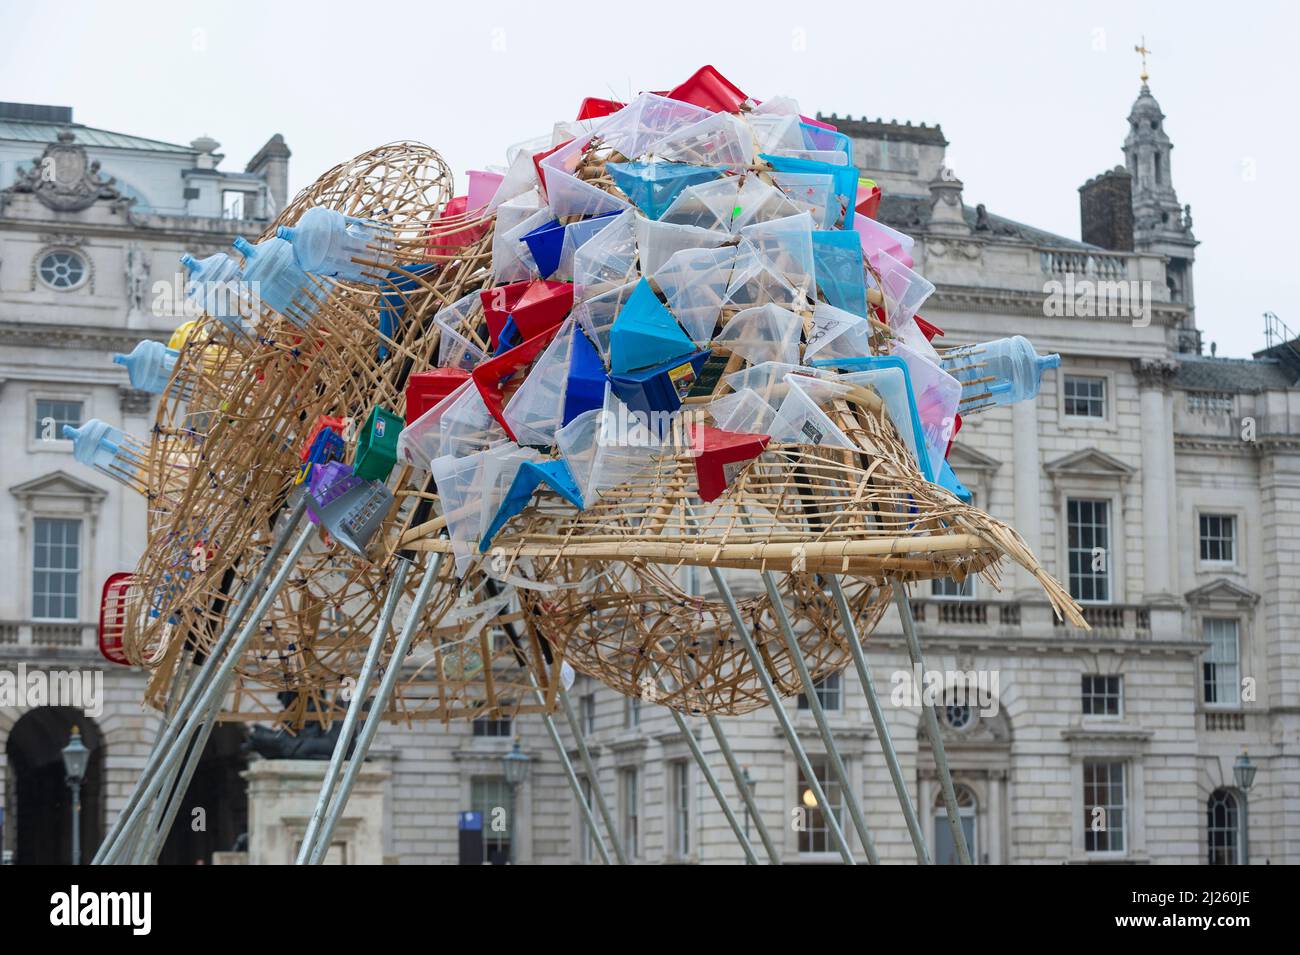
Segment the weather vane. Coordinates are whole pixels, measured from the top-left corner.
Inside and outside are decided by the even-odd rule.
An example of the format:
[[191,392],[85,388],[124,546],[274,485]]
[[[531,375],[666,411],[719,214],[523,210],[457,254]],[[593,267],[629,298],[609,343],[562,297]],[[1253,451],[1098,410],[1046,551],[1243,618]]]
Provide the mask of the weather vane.
[[1147,69],[1147,63],[1146,61],[1147,55],[1153,52],[1145,46],[1145,37],[1143,36],[1139,45],[1135,45],[1134,50],[1140,54],[1142,59],[1142,70],[1140,78],[1144,84],[1148,81],[1149,75]]

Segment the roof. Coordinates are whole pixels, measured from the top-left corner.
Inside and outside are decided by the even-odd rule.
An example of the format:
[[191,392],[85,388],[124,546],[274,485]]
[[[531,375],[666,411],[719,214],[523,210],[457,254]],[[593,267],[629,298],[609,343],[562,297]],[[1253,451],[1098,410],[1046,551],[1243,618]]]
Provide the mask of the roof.
[[[963,204],[963,215],[974,234],[1019,241],[1036,246],[1079,251],[1104,251],[1098,246],[1054,234],[987,211],[984,224],[987,228],[976,228],[980,224],[978,209]],[[885,224],[905,232],[920,231],[929,223],[931,197],[886,193],[882,196],[878,217]]]
[[1236,393],[1248,393],[1269,390],[1283,390],[1293,388],[1297,383],[1295,378],[1280,361],[1268,358],[1237,359],[1178,354],[1179,366],[1173,377],[1174,386],[1184,389]]
[[72,123],[52,123],[26,120],[0,119],[0,141],[12,141],[45,144],[57,142],[59,133],[65,129],[70,131],[76,136],[76,142],[84,146],[119,149],[193,154],[197,151],[191,146],[179,145]]
[[939,125],[929,126],[925,122],[916,127],[909,121],[902,123],[892,120],[887,122],[880,118],[872,120],[865,116],[856,120],[849,114],[842,117],[834,113],[827,115],[819,112],[815,119],[835,125],[838,131],[853,138],[894,141],[905,141],[931,145],[944,146],[948,144]]

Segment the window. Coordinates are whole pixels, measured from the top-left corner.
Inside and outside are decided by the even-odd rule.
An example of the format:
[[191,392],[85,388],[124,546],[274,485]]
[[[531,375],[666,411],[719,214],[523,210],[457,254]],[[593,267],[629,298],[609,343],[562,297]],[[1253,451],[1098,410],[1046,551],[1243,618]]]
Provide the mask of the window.
[[[842,675],[837,671],[829,674],[814,684],[814,690],[823,709],[837,711],[841,709],[843,696],[842,687]],[[809,710],[809,702],[806,694],[800,693],[798,697],[797,708],[801,710]]]
[[1082,711],[1084,715],[1103,716],[1121,716],[1121,696],[1122,678],[1118,675],[1083,674],[1082,679]]
[[511,736],[512,720],[508,717],[501,718],[487,717],[477,717],[472,722],[472,732],[474,737],[507,737]]
[[36,440],[63,440],[63,425],[78,427],[82,424],[83,404],[80,400],[67,400],[47,398],[35,398],[35,407],[34,433]]
[[1234,407],[1234,393],[1223,392],[1193,391],[1186,394],[1186,405],[1189,413],[1207,416],[1219,416],[1232,415]]
[[634,729],[640,727],[640,707],[641,701],[639,697],[635,696],[629,696],[624,698],[624,729]]
[[969,704],[956,702],[955,698],[950,694],[941,712],[945,723],[949,728],[960,731],[970,727],[974,718],[974,711]]
[[1235,516],[1224,514],[1200,514],[1199,518],[1200,560],[1205,561],[1232,563],[1235,559]]
[[674,761],[669,764],[670,803],[672,811],[671,843],[674,855],[679,859],[687,857],[690,852],[690,798],[688,764],[684,761]]
[[[798,780],[799,804],[804,813],[804,825],[798,833],[798,851],[802,853],[829,852],[834,850],[827,818],[817,800],[801,766]],[[844,820],[843,798],[839,784],[830,771],[829,760],[823,756],[809,756],[812,768],[829,804],[829,808],[837,822],[842,827]]]
[[1109,502],[1105,500],[1069,499],[1067,503],[1067,551],[1070,594],[1077,600],[1088,602],[1105,602],[1110,600],[1109,573],[1110,550],[1109,545]]
[[931,581],[932,596],[941,598],[954,599],[973,599],[975,595],[974,589],[975,581],[975,574],[968,574],[964,580],[960,582],[951,577],[936,578]]
[[1064,412],[1066,416],[1102,419],[1106,419],[1106,381],[1105,377],[1069,375],[1065,375],[1063,381]]
[[633,767],[619,770],[620,805],[622,812],[622,832],[624,849],[631,858],[639,855],[639,770]]
[[1204,656],[1203,669],[1205,704],[1235,704],[1240,701],[1239,686],[1239,642],[1238,621],[1234,618],[1206,618],[1203,622],[1203,637],[1211,645]]
[[81,521],[76,519],[35,518],[34,523],[33,585],[33,617],[37,619],[77,620],[79,616],[80,552]]
[[513,831],[513,821],[510,817],[510,791],[504,777],[478,777],[471,780],[471,803],[473,810],[482,814],[484,862],[504,864],[509,860],[511,839]]
[[596,705],[595,693],[588,693],[580,696],[579,707],[580,725],[584,734],[589,736],[595,733],[596,721],[595,711]]
[[67,290],[75,288],[81,284],[86,277],[87,271],[85,260],[77,253],[70,250],[63,249],[53,251],[42,257],[38,265],[38,274],[44,284],[57,290]]
[[[933,860],[936,865],[958,865],[960,860],[951,824],[947,815],[947,807],[942,789],[935,796],[933,808],[934,837],[931,843],[934,847]],[[954,789],[958,810],[958,817],[969,855],[973,862],[978,860],[976,841],[976,826],[977,804],[974,794],[968,786],[956,784]]]
[[1126,816],[1125,797],[1125,763],[1117,761],[1086,761],[1083,766],[1084,780],[1084,816],[1085,850],[1091,853],[1116,853],[1125,851]]
[[1208,861],[1209,865],[1242,865],[1241,814],[1239,810],[1237,797],[1230,790],[1218,789],[1209,797],[1207,809],[1207,825]]

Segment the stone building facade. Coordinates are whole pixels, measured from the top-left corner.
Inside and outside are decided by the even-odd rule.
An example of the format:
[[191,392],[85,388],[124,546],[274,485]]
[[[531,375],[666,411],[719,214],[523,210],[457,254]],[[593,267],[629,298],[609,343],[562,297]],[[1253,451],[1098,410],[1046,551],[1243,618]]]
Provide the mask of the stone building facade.
[[[1300,365],[1286,345],[1246,360],[1205,356],[1195,322],[1192,216],[1174,193],[1164,117],[1145,83],[1129,117],[1123,165],[1080,189],[1084,242],[1057,236],[966,203],[963,183],[947,168],[941,128],[828,117],[855,140],[857,166],[885,189],[880,219],[916,237],[916,268],[938,287],[922,311],[952,345],[1020,334],[1063,358],[1037,399],[966,419],[950,459],[978,505],[1015,525],[1052,573],[1084,600],[1090,633],[1059,626],[1029,575],[1014,568],[1001,589],[943,582],[913,589],[918,625],[930,669],[988,676],[996,704],[983,710],[954,701],[940,711],[967,838],[981,863],[1300,862],[1300,647],[1296,621],[1300,491]],[[529,863],[586,863],[596,857],[540,721],[526,718],[448,726],[384,727],[371,751],[384,788],[383,857],[406,864],[456,862],[459,814],[476,809],[488,816],[509,799],[501,761],[516,736],[532,761],[507,832],[488,832],[486,855]],[[572,693],[623,843],[637,863],[738,862],[743,858],[671,718],[652,704],[625,698],[580,675]],[[133,426],[113,367],[50,357],[38,334],[66,313],[53,293],[29,289],[28,265],[49,225],[15,223],[16,208],[50,219],[21,191],[0,214],[6,250],[0,272],[0,330],[32,342],[3,365],[5,408],[36,387],[81,388],[103,418]],[[805,786],[770,711],[724,721],[784,863],[837,862],[817,812],[802,813]],[[850,671],[819,688],[882,860],[909,863],[913,853],[856,676]],[[132,565],[141,522],[114,490],[38,446],[6,485],[11,497],[0,536],[23,547],[24,485],[56,477],[59,501],[97,513],[114,542],[95,572]],[[919,708],[886,702],[886,716],[928,837],[940,861],[953,855]],[[150,737],[137,703],[139,680],[119,675],[100,725],[109,773],[101,813],[114,811]],[[87,634],[59,648],[31,621],[25,576],[0,586],[0,660],[90,653]],[[885,697],[908,669],[899,623],[892,611],[866,644],[874,679]],[[74,322],[87,359],[111,347],[93,336],[135,334],[120,299]],[[161,242],[154,269],[169,270],[181,248],[239,227],[215,215]],[[812,715],[793,699],[786,705],[833,803],[837,797]],[[703,721],[690,721],[738,814],[742,808]],[[1238,790],[1232,765],[1245,750],[1258,772],[1248,793]],[[92,234],[115,213],[105,198],[78,229]],[[0,709],[0,741],[20,715]],[[203,150],[175,161],[200,166]]]
[[141,709],[142,673],[106,663],[95,645],[101,586],[110,573],[133,569],[145,544],[145,505],[142,499],[73,461],[71,443],[61,439],[62,425],[97,418],[142,437],[153,425],[153,396],[130,389],[125,369],[110,362],[112,352],[128,352],[143,337],[166,341],[183,318],[173,307],[178,296],[160,293],[155,283],[176,284],[182,251],[205,255],[228,247],[235,235],[260,233],[286,199],[288,150],[279,135],[272,138],[242,173],[223,171],[217,142],[204,137],[184,146],[76,124],[70,108],[0,103],[0,438],[7,450],[0,471],[0,540],[11,565],[0,578],[0,670],[16,675],[19,663],[33,670],[81,672],[91,688],[98,673],[103,692],[94,716],[51,705],[27,707],[0,698],[0,791],[4,798],[3,847],[17,861],[65,861],[69,846],[68,805],[59,753],[75,724],[95,751],[84,796],[83,848],[92,849],[105,823],[132,787],[154,737],[155,719]]

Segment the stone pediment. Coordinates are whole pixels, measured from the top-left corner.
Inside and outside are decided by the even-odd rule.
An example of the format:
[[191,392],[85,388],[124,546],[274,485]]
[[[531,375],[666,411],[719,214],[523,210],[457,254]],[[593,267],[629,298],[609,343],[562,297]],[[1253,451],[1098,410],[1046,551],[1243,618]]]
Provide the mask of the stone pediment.
[[997,471],[1003,465],[1001,461],[958,442],[954,443],[947,459],[955,472],[980,472],[991,474]]
[[1190,606],[1198,607],[1217,606],[1231,606],[1246,608],[1255,606],[1261,598],[1258,594],[1225,578],[1218,579],[1187,592],[1185,598]]
[[1095,448],[1087,448],[1057,459],[1044,465],[1044,470],[1054,478],[1063,476],[1076,477],[1106,478],[1122,482],[1126,481],[1136,473],[1136,469],[1113,457]]
[[107,491],[77,478],[63,471],[59,470],[13,486],[9,488],[10,493],[21,500],[36,497],[88,500],[97,503],[107,497]]

